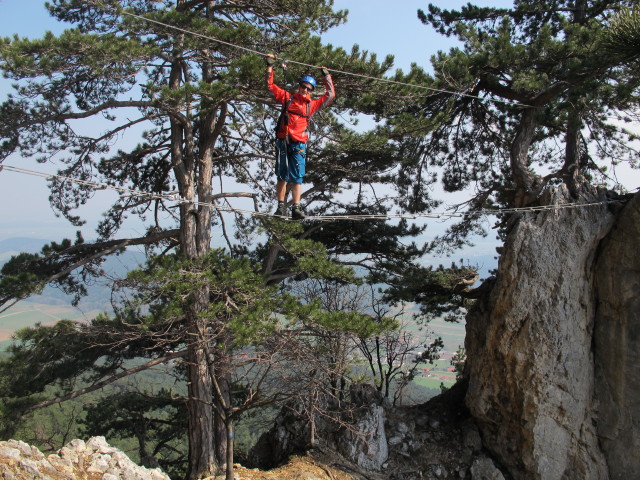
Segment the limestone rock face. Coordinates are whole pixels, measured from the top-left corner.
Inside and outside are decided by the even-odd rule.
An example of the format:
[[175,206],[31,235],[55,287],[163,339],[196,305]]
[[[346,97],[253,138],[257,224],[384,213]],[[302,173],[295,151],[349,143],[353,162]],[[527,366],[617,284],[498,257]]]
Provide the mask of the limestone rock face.
[[[601,241],[611,230],[616,218],[607,204],[588,207],[525,213],[512,222],[490,295],[477,305],[467,318],[466,351],[470,383],[465,402],[478,423],[485,445],[516,479],[565,480],[609,479],[606,457],[599,446],[596,425],[598,421],[598,406],[595,400],[595,376],[593,342],[598,297],[595,285],[595,254]],[[567,203],[562,191],[552,191],[547,194],[555,196],[550,203]],[[582,201],[603,200],[592,195]]]
[[351,390],[351,406],[344,412],[345,418],[336,418],[332,421],[321,416],[314,417],[313,427],[302,405],[292,405],[281,410],[272,429],[262,435],[255,447],[250,451],[248,461],[249,465],[262,468],[272,468],[280,464],[291,455],[304,452],[310,448],[321,445],[334,450],[356,465],[367,470],[377,471],[381,470],[389,455],[385,426],[386,415],[382,403],[382,397],[373,387],[366,385],[354,385]]
[[389,456],[387,440],[385,432],[385,411],[381,405],[372,404],[369,408],[359,413],[359,417],[355,424],[355,430],[346,429],[343,434],[337,437],[337,450],[348,459],[349,459],[359,466],[368,470],[380,471]]
[[383,399],[380,393],[373,386],[365,384],[356,384],[351,386],[350,393],[352,406],[357,407],[353,410],[350,422],[353,428],[341,429],[333,435],[338,451],[345,457],[357,465],[367,470],[380,471],[387,460],[389,455],[387,439],[385,428],[386,412],[382,405]]
[[598,434],[609,467],[610,479],[615,480],[640,478],[640,404],[638,400],[640,393],[640,253],[637,245],[640,238],[640,196],[636,195],[621,213],[611,232],[602,243],[596,267],[597,306],[594,341],[595,346],[596,392],[599,405]]

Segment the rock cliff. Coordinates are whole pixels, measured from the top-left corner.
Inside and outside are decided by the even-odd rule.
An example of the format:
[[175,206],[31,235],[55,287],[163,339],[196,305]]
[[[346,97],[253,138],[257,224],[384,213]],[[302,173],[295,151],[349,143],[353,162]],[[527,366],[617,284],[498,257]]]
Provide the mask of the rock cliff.
[[[608,205],[527,213],[513,219],[490,294],[471,311],[467,318],[466,350],[469,381],[466,403],[479,427],[484,445],[515,479],[566,480],[577,479],[640,478],[639,462],[636,455],[639,439],[637,428],[638,406],[633,400],[638,394],[638,335],[640,331],[638,320],[638,234],[640,197],[636,196],[620,213]],[[568,202],[561,190],[548,192],[550,204]],[[604,200],[602,196],[586,195],[583,201]]]
[[597,304],[594,338],[596,386],[598,410],[597,432],[607,463],[611,480],[640,478],[640,404],[637,399],[640,392],[640,258],[638,247],[640,236],[640,194],[636,196],[626,207],[601,245],[595,268]]

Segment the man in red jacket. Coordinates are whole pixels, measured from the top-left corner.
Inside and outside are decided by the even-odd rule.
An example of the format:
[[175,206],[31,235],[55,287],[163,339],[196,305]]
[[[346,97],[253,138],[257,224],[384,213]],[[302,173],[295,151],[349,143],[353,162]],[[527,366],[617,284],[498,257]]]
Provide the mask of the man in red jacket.
[[267,86],[277,101],[284,107],[276,131],[276,175],[277,179],[276,188],[276,195],[278,206],[275,215],[286,216],[286,199],[287,185],[290,184],[293,203],[291,216],[296,220],[304,219],[305,216],[300,206],[303,179],[306,167],[306,143],[309,136],[307,130],[309,120],[316,111],[332,102],[335,97],[335,91],[332,79],[326,67],[321,67],[325,92],[320,98],[312,99],[311,94],[317,85],[314,78],[308,75],[301,78],[294,93],[287,92],[273,82],[274,76],[273,65],[276,59],[271,53],[267,58],[266,80]]

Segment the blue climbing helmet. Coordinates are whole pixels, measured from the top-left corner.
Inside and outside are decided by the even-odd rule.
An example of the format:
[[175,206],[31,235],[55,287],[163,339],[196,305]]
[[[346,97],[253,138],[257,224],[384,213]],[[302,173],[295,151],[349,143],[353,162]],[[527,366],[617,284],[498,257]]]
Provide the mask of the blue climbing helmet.
[[315,79],[311,76],[307,75],[300,79],[299,84],[306,83],[310,84],[311,85],[313,90],[315,90],[317,83]]

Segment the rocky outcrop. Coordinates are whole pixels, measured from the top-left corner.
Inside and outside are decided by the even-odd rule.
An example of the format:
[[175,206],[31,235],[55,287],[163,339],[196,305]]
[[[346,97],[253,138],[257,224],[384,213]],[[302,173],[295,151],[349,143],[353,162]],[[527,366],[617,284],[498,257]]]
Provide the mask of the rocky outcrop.
[[146,469],[135,464],[121,451],[108,445],[103,437],[93,437],[86,442],[79,440],[74,440],[54,454],[46,456],[36,448],[20,441],[12,440],[0,442],[0,478],[7,480],[93,480],[99,478],[103,480],[170,480],[168,476],[159,469]]
[[[620,477],[610,475],[618,458],[630,458],[622,469],[637,461],[638,435],[630,424],[639,417],[632,401],[638,394],[638,344],[631,339],[638,337],[637,314],[638,269],[631,266],[630,256],[637,262],[637,226],[640,222],[637,212],[624,211],[618,220],[609,205],[528,213],[513,219],[490,295],[476,305],[467,318],[466,350],[469,385],[466,402],[480,429],[484,444],[515,479],[566,480],[602,480],[610,478],[640,478],[640,469]],[[561,190],[547,192],[557,197],[544,203],[563,203],[567,201]],[[610,245],[615,253],[595,257],[601,243]],[[610,271],[613,256],[619,259],[619,275]],[[604,200],[604,196],[586,195],[584,201]],[[617,308],[609,303],[625,291]],[[596,382],[595,359],[599,362],[600,381]]]
[[365,384],[356,384],[352,386],[350,394],[352,408],[352,417],[345,424],[346,428],[342,428],[333,436],[338,451],[345,457],[360,467],[367,470],[380,471],[387,460],[389,454],[385,427],[386,413],[382,405],[383,401],[381,394],[373,386]]
[[505,480],[504,475],[491,458],[484,447],[477,427],[464,404],[465,381],[454,385],[451,389],[421,405],[388,409],[387,431],[390,454],[385,470],[385,479],[408,480],[422,480],[426,479],[441,480],[451,479],[484,480]]
[[609,234],[602,243],[596,266],[597,307],[594,336],[596,379],[596,396],[598,400],[598,434],[612,480],[625,480],[640,477],[640,417],[640,404],[637,399],[640,393],[640,259],[637,245],[640,238],[640,195],[636,195],[620,214],[618,220]]
[[345,472],[354,480],[444,480],[448,479],[487,480],[505,480],[504,475],[483,446],[479,431],[464,402],[466,383],[462,381],[449,390],[421,405],[402,407],[385,405],[377,391],[371,386],[359,385],[352,390],[352,417],[349,424],[325,423],[316,418],[316,441],[311,445],[309,438],[310,432],[308,418],[304,417],[301,409],[286,408],[280,413],[273,428],[263,436],[252,452],[251,466],[274,467],[273,459],[282,464],[288,456],[306,450],[315,456],[319,454],[331,459],[328,465]]
[[303,405],[292,405],[284,408],[276,419],[274,427],[260,438],[257,444],[250,452],[248,461],[250,465],[262,468],[272,468],[284,462],[292,455],[304,452],[315,446],[321,446],[334,450],[359,467],[367,470],[380,471],[388,457],[388,446],[385,431],[386,414],[382,404],[382,398],[375,388],[367,385],[354,385],[350,391],[351,401],[349,406],[341,410],[340,415],[333,418],[328,415],[315,417],[312,425]]
[[359,413],[356,421],[340,435],[336,438],[337,450],[357,465],[368,470],[380,471],[388,457],[388,448],[385,430],[385,411],[381,405],[372,404],[369,408],[364,409]]

